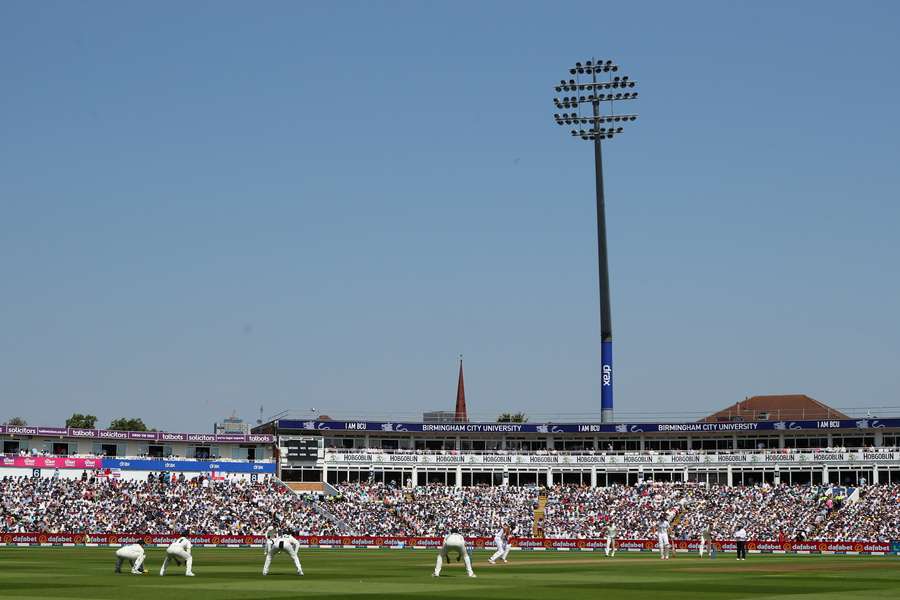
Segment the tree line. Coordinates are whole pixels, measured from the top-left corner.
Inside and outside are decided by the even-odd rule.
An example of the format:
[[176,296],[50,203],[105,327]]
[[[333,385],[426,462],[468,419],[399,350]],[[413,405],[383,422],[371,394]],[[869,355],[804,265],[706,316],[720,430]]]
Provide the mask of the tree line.
[[[117,431],[156,431],[156,429],[151,428],[146,425],[141,418],[128,418],[120,417],[112,420],[106,429]],[[95,429],[98,418],[95,415],[75,413],[65,421],[66,428]],[[27,421],[21,417],[11,417],[3,425],[12,426],[28,426]]]
[[498,423],[525,423],[529,420],[526,414],[521,412],[512,413],[506,412],[498,415],[497,420]]
[[[156,431],[145,424],[141,418],[127,418],[121,417],[112,420],[105,429],[119,431]],[[95,415],[75,413],[65,421],[65,426],[69,428],[94,429],[98,419]],[[525,423],[529,420],[526,414],[522,412],[511,413],[505,412],[497,416],[497,422],[504,423]],[[27,426],[27,421],[20,417],[11,417],[3,424],[9,426]]]

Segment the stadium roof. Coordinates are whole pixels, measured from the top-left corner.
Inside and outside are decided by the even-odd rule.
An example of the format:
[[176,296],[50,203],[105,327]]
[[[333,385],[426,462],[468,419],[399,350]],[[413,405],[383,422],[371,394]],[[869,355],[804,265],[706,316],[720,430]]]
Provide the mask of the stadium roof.
[[703,418],[700,422],[761,421],[806,420],[843,419],[850,419],[847,415],[820,402],[804,394],[753,396]]

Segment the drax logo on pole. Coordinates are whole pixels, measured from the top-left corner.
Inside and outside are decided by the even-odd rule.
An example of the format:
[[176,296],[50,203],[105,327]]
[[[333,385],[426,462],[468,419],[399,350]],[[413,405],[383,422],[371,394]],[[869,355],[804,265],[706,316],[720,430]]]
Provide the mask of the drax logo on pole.
[[583,63],[578,62],[568,71],[572,78],[561,80],[555,87],[555,92],[568,94],[553,99],[556,109],[572,112],[554,113],[554,119],[558,125],[576,126],[570,131],[573,137],[593,142],[595,159],[596,194],[601,335],[601,422],[613,422],[613,385],[612,336],[604,193],[603,180],[601,142],[612,139],[623,132],[623,124],[637,120],[637,114],[616,113],[616,103],[637,99],[638,93],[634,90],[636,83],[627,76],[617,75],[619,68],[613,61],[592,59]]

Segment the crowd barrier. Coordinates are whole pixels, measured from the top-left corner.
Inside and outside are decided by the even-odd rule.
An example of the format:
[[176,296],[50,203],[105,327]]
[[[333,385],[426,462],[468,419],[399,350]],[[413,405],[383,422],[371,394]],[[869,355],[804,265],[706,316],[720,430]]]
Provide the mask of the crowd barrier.
[[57,457],[43,457],[39,456],[35,457],[25,456],[27,457],[0,457],[0,466],[4,467],[21,468],[74,469],[91,470],[103,469],[103,458],[79,458]]
[[208,460],[209,461],[185,459],[181,460],[151,459],[83,458],[27,456],[29,457],[0,457],[0,467],[43,469],[62,469],[99,470],[103,469],[136,471],[201,472],[213,471],[227,473],[251,473],[274,474],[276,470],[275,462],[239,462]]
[[690,453],[677,453],[665,454],[641,452],[631,452],[619,454],[518,454],[514,452],[501,454],[493,453],[426,454],[410,453],[382,453],[361,451],[351,452],[340,452],[326,451],[324,461],[328,466],[363,465],[378,465],[395,466],[423,464],[448,466],[461,465],[515,466],[522,465],[562,466],[569,465],[584,467],[611,465],[636,466],[661,464],[688,467],[700,465],[784,465],[797,464],[810,465],[853,463],[900,463],[900,452],[882,449],[869,451],[764,451]]
[[[116,546],[135,543],[143,539],[146,545],[163,547],[178,538],[179,534],[93,534],[51,533],[0,533],[0,546]],[[749,540],[748,551],[754,553],[883,555],[900,552],[900,541],[888,542],[853,541],[843,542],[829,541],[788,542]],[[296,536],[303,548],[436,548],[441,546],[443,539],[436,537],[340,536]],[[603,551],[606,546],[606,539],[511,538],[511,544],[514,549],[526,551]],[[250,535],[190,535],[193,545],[208,547],[261,547],[265,540],[264,536]],[[657,540],[642,540],[625,539],[617,541],[619,551],[653,552],[657,550]],[[677,552],[698,552],[699,540],[675,540],[674,547]],[[477,550],[495,546],[492,538],[469,538],[469,544]],[[713,542],[718,552],[736,552],[736,543],[731,540]]]

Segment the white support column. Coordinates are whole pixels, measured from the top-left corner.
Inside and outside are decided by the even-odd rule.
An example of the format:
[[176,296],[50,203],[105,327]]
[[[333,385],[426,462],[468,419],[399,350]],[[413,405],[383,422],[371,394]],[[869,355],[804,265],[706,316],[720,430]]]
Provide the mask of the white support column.
[[733,469],[732,465],[728,465],[727,468],[727,483],[728,487],[733,486]]
[[871,484],[875,485],[879,484],[879,471],[876,464],[873,467]]
[[416,487],[418,484],[418,467],[414,465],[412,468],[412,473],[411,477],[412,487]]
[[546,486],[549,488],[553,486],[553,473],[552,468],[548,467],[546,473]]
[[597,471],[596,467],[592,467],[591,469],[590,480],[590,484],[591,488],[596,488],[597,486]]
[[[828,483],[829,475],[828,468],[827,464],[823,464],[822,467],[822,484],[826,484]],[[830,437],[830,433],[829,435],[829,444],[831,440]]]
[[874,443],[875,447],[884,447],[884,438],[883,433],[881,429],[876,429],[874,435]]
[[455,487],[457,488],[461,488],[462,486],[462,467],[457,465],[456,470],[456,474]]

